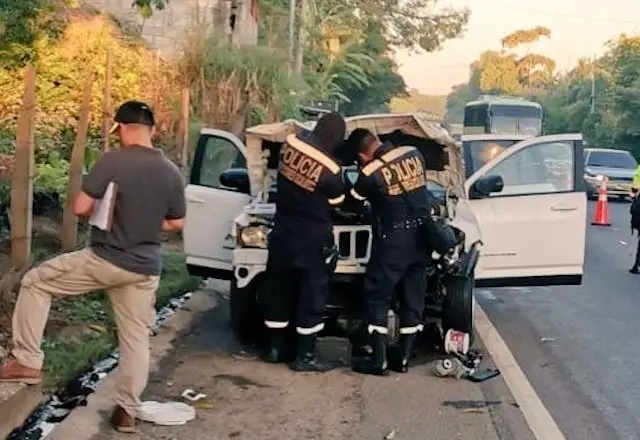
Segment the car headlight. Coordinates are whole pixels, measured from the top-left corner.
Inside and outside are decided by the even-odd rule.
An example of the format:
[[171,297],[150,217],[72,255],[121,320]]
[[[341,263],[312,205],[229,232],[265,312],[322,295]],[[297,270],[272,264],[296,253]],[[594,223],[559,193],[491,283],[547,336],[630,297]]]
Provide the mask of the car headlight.
[[256,226],[248,226],[243,228],[239,230],[238,237],[238,245],[242,247],[267,248],[269,231],[267,227],[262,225],[258,225]]

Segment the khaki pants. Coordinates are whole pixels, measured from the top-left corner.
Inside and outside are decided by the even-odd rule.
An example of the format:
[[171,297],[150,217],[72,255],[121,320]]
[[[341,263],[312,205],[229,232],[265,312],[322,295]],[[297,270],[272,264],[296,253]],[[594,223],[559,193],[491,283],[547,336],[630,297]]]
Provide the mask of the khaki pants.
[[117,328],[120,356],[116,380],[117,384],[116,403],[135,418],[140,402],[140,396],[147,385],[149,370],[149,341],[150,329],[155,319],[155,294],[160,277],[137,274],[120,268],[100,258],[88,248],[80,251],[64,254],[49,260],[26,273],[22,281],[21,288],[13,315],[13,348],[12,353],[18,362],[30,368],[42,369],[44,355],[40,347],[51,304],[51,297],[65,297],[78,295],[101,289],[106,289],[113,307]]

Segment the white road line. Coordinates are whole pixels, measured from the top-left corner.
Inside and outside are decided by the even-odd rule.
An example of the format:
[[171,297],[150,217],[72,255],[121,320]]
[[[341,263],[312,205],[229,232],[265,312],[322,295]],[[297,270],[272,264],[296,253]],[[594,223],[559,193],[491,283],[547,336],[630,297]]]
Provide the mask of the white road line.
[[475,322],[476,330],[494,361],[516,401],[536,439],[541,440],[566,440],[555,421],[544,405],[521,369],[504,341],[482,308],[477,303]]

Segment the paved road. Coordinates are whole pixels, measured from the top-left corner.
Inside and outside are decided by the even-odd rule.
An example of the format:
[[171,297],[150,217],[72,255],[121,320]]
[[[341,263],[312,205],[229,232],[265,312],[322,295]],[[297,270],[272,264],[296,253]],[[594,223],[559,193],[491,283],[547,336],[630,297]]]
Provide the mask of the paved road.
[[[630,237],[628,203],[614,202],[609,204],[612,227],[596,227],[589,225],[587,230],[586,273],[582,286],[482,290],[478,292],[479,301],[507,344],[526,375],[568,440],[607,439],[640,439],[640,344],[638,337],[640,333],[640,276],[631,275],[627,271],[631,266],[637,239]],[[589,222],[595,206],[590,204]]]

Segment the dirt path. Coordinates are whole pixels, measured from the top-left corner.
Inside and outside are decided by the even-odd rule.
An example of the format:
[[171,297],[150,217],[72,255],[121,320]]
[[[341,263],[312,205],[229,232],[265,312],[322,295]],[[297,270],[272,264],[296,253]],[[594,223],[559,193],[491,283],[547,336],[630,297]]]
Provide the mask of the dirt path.
[[[395,375],[385,378],[359,376],[345,368],[325,374],[294,374],[284,366],[267,365],[257,360],[239,359],[233,355],[240,350],[230,333],[225,301],[218,301],[219,305],[205,313],[192,327],[173,342],[175,348],[159,363],[159,372],[153,375],[144,398],[148,400],[178,399],[184,389],[191,388],[207,395],[212,408],[198,410],[197,419],[184,426],[162,427],[140,423],[138,434],[129,438],[163,440],[185,439],[202,440],[242,439],[251,440],[335,440],[339,439],[370,440],[383,439],[392,432],[395,440],[455,439],[482,440],[512,439],[527,440],[532,438],[521,415],[500,380],[494,379],[482,387],[467,381],[438,379],[430,375],[428,358],[421,360],[408,375]],[[89,407],[78,410],[86,412],[72,415],[75,421],[65,422],[54,435],[55,440],[108,440],[126,438],[110,430],[106,421],[110,404],[106,398],[110,391],[105,389],[92,398]],[[102,421],[91,435],[81,434],[82,429],[68,429],[73,424],[92,423],[93,419]],[[344,356],[343,343],[325,342],[323,351],[338,357]],[[92,412],[100,416],[92,418],[86,415]]]

